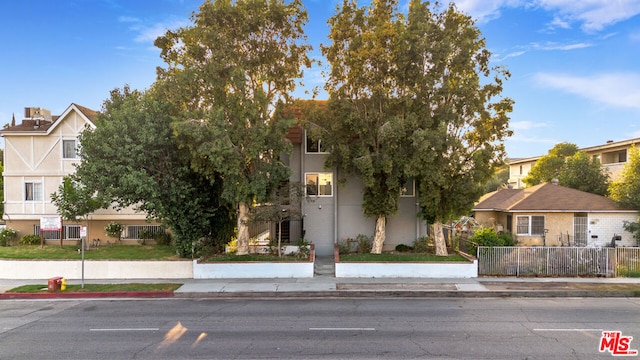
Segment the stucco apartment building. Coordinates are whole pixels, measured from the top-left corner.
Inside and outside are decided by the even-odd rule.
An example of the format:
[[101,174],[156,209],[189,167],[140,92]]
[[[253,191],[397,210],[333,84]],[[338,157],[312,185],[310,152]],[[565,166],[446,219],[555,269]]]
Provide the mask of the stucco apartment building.
[[[328,153],[321,140],[313,141],[307,136],[303,128],[298,126],[290,129],[287,137],[294,147],[292,153],[284,158],[291,169],[290,181],[304,183],[309,201],[302,200],[303,221],[290,223],[301,228],[291,228],[292,233],[304,235],[305,239],[314,243],[317,255],[332,255],[335,244],[346,239],[354,239],[360,234],[372,237],[375,229],[375,219],[364,217],[362,194],[363,184],[356,178],[348,176],[335,169],[328,169],[324,166]],[[383,250],[392,250],[399,244],[413,245],[414,240],[427,234],[427,223],[418,216],[419,206],[415,183],[412,179],[406,183],[405,190],[399,200],[399,212],[386,220],[386,238]],[[339,181],[342,177],[347,181]]]
[[[86,129],[94,129],[97,112],[77,104],[71,104],[60,116],[52,116],[50,110],[34,107],[25,108],[25,116],[21,123],[1,130],[0,134],[5,140],[4,159],[4,218],[7,226],[19,231],[19,237],[29,234],[40,234],[41,220],[58,216],[56,207],[51,203],[51,194],[57,191],[62,182],[63,177],[74,172],[79,159],[77,151],[79,145],[78,136]],[[100,239],[102,244],[116,239],[109,239],[105,233],[104,228],[111,220],[125,225],[124,239],[136,240],[139,230],[145,228],[151,231],[160,225],[147,223],[145,215],[130,208],[118,210],[112,209],[101,209],[90,215],[87,240]],[[80,238],[81,228],[85,223],[63,223],[62,235],[65,242],[75,244]],[[43,234],[47,241],[60,241],[60,232],[48,231]]]
[[[632,146],[640,147],[640,137],[627,140],[619,141],[607,141],[605,144],[578,149],[593,157],[599,159],[604,168],[608,170],[612,180],[617,180],[622,170],[628,159],[628,153]],[[508,182],[511,188],[520,189],[525,187],[523,180],[527,175],[536,161],[544,155],[527,158],[511,159],[509,163],[510,170],[509,173],[510,176]]]

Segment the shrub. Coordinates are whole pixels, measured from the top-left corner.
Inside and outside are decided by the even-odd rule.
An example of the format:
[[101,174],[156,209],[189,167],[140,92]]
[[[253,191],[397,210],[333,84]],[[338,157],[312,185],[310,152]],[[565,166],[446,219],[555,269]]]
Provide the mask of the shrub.
[[142,228],[138,233],[138,243],[142,244],[140,245],[145,245],[147,239],[151,239],[153,237],[150,231],[145,228]]
[[27,245],[33,245],[40,244],[41,241],[40,236],[33,234],[29,234],[24,236],[20,239],[20,244]]
[[107,235],[113,238],[116,238],[118,242],[120,242],[123,229],[123,227],[120,223],[112,222],[105,227],[105,231]]
[[4,227],[6,228],[1,229],[0,232],[0,246],[6,246],[11,245],[12,242],[16,239],[18,235],[18,231],[14,229],[8,228]]
[[172,237],[170,233],[166,231],[160,231],[153,235],[153,239],[154,239],[157,245],[163,245],[167,246],[171,245],[172,241]]
[[421,237],[414,240],[413,245],[413,249],[414,253],[427,253],[428,248],[428,244],[433,242],[434,241],[430,238],[426,237]]
[[359,234],[356,238],[357,248],[357,253],[367,253],[371,252],[372,246],[372,239],[369,237],[363,234]]
[[494,228],[488,227],[490,228],[482,228],[475,230],[473,234],[470,238],[471,241],[475,243],[479,246],[513,246],[514,242],[513,238],[509,233],[501,232],[500,234],[496,233]]
[[412,247],[404,244],[400,244],[395,247],[395,248],[396,251],[401,252],[411,252],[415,249]]
[[301,238],[296,242],[296,246],[298,246],[298,251],[296,254],[297,257],[306,258],[310,257],[311,243],[303,238]]
[[354,240],[352,239],[349,238],[345,239],[341,239],[338,243],[338,248],[339,254],[346,254],[350,253],[350,241]]
[[226,246],[225,252],[229,254],[235,254],[237,251],[237,245],[238,247],[237,238],[233,236],[232,240],[227,243]]

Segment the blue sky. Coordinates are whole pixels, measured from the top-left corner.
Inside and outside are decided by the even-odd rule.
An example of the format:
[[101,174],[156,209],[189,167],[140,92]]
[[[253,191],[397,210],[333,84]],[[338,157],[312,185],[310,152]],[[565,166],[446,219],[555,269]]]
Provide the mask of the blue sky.
[[[565,141],[586,147],[640,136],[640,6],[640,0],[462,0],[455,2],[459,9],[473,16],[487,41],[494,65],[505,66],[513,75],[505,84],[504,94],[516,101],[510,123],[515,135],[505,142],[509,158],[543,155],[557,143]],[[111,89],[129,84],[132,88],[146,89],[155,81],[155,67],[164,66],[152,41],[166,30],[190,25],[189,15],[198,8],[202,0],[22,0],[0,2],[0,42],[3,46],[0,62],[0,125],[10,122],[13,112],[18,122],[23,118],[24,107],[33,106],[50,109],[53,114],[60,114],[73,102],[99,111]],[[333,13],[338,0],[303,0],[309,14],[307,34],[314,49],[310,56],[320,58],[319,43],[327,43],[327,20]],[[306,87],[322,86],[321,67],[306,71]],[[296,95],[309,98],[301,88]],[[400,0],[401,7],[405,7],[408,0]]]

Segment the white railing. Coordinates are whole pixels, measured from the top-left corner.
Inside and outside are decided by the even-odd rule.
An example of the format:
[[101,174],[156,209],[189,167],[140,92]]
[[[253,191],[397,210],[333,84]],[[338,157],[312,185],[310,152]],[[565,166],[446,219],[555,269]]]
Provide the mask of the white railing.
[[630,248],[626,247],[614,248],[570,247],[478,247],[478,276],[531,276],[552,277],[605,276],[609,277],[618,276],[640,276],[640,248]]

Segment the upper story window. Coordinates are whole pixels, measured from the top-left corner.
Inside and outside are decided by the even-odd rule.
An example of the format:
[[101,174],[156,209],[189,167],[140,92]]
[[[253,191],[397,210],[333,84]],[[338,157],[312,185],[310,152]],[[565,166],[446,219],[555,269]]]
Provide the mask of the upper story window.
[[522,175],[523,173],[523,167],[521,164],[519,167],[519,174]]
[[76,140],[64,140],[62,141],[63,147],[63,159],[76,159],[78,154],[77,151]]
[[38,182],[25,182],[25,200],[28,201],[42,201],[43,199],[43,190],[42,183]]
[[305,177],[306,194],[309,196],[332,196],[332,173],[307,173]]
[[306,152],[309,153],[327,153],[327,151],[324,144],[323,144],[322,140],[314,140],[307,136],[306,139]]
[[401,190],[401,197],[415,197],[415,182],[413,178],[411,178],[406,181]]

